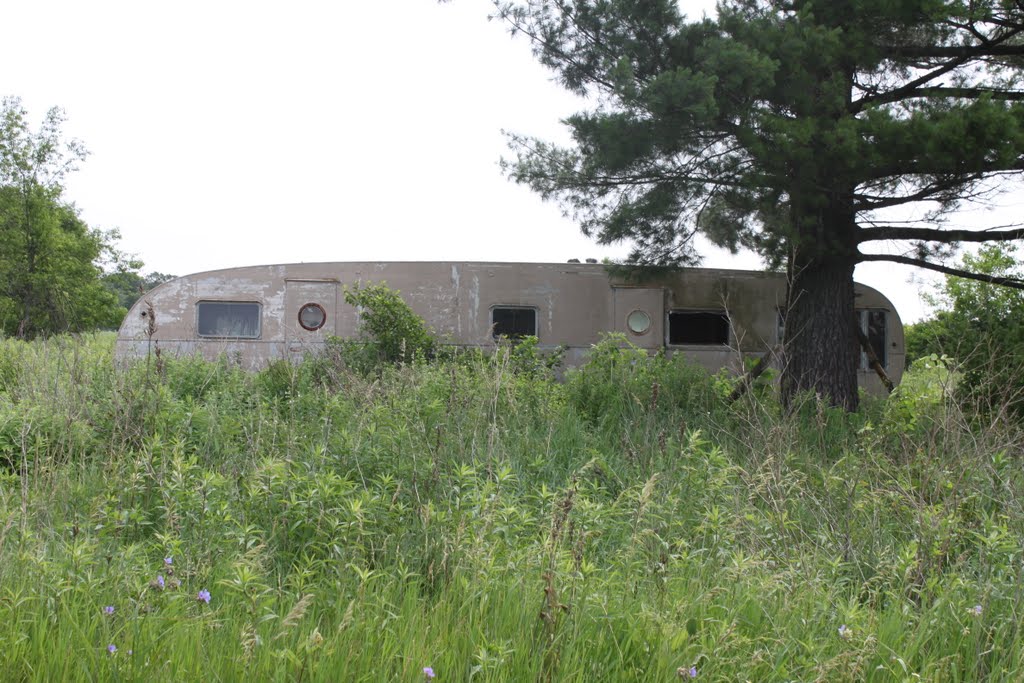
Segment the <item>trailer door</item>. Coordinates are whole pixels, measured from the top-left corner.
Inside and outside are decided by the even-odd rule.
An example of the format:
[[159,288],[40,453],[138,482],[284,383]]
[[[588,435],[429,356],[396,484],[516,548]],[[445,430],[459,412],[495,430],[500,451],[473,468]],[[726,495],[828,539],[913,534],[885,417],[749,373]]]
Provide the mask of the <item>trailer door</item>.
[[613,330],[624,333],[629,341],[639,347],[647,349],[655,349],[664,347],[664,304],[665,294],[663,288],[631,287],[613,286],[614,296]]
[[339,281],[331,278],[310,279],[286,279],[285,319],[282,324],[286,334],[289,355],[299,355],[321,347],[327,337],[337,334],[338,293]]

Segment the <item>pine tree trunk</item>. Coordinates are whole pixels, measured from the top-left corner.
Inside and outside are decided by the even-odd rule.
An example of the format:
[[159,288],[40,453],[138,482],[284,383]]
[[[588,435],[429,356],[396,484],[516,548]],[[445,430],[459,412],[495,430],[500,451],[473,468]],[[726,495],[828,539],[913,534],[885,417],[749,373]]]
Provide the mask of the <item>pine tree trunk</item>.
[[859,358],[855,325],[853,269],[855,264],[853,259],[834,256],[829,258],[805,259],[795,258],[790,268],[789,296],[785,313],[785,346],[781,388],[783,405],[789,410],[801,392],[810,392],[836,406],[852,411],[858,408],[857,366]]
[[781,394],[784,409],[791,410],[801,393],[809,392],[833,405],[851,411],[857,410],[859,401],[857,373],[859,346],[855,328],[854,288],[853,271],[860,255],[857,244],[858,224],[853,200],[857,185],[856,174],[843,174],[848,167],[842,146],[834,143],[844,135],[839,127],[846,116],[853,96],[854,72],[852,65],[837,62],[824,65],[815,75],[815,92],[822,95],[807,102],[807,115],[817,124],[803,155],[797,155],[788,171],[791,181],[789,190],[790,230],[789,290],[787,300]]

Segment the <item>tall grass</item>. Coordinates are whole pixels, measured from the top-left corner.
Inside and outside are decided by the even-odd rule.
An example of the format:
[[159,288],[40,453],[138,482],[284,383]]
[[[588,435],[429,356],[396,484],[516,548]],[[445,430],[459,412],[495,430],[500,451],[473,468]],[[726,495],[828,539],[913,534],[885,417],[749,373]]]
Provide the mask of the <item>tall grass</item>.
[[428,666],[444,681],[573,681],[734,680],[1017,680],[1024,679],[1021,570],[1024,521],[1020,434],[1011,424],[979,424],[960,413],[933,384],[912,378],[898,394],[850,417],[810,401],[788,418],[764,395],[726,406],[721,382],[676,359],[652,358],[611,340],[596,347],[589,364],[555,382],[528,353],[475,354],[357,374],[331,356],[248,374],[225,362],[156,358],[125,368],[114,365],[110,336],[0,343],[0,667],[4,680],[423,681]]

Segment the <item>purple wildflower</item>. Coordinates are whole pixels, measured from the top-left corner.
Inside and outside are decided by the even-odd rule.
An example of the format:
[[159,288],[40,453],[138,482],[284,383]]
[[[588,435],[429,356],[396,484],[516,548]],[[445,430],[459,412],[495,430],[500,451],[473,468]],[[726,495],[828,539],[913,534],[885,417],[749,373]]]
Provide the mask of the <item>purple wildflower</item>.
[[102,610],[104,614],[109,616],[114,614],[115,610],[116,609],[112,606],[105,606]]
[[170,556],[164,558],[164,564],[167,566],[171,566],[173,563],[173,558]]
[[695,679],[696,678],[698,674],[697,670],[695,666],[693,666],[689,668],[688,674],[691,679]]
[[197,601],[209,604],[211,596],[208,590],[203,589],[198,592]]
[[683,667],[679,667],[676,672],[679,678],[688,678],[692,679],[696,678],[698,674],[697,670],[695,666],[691,666],[690,668]]
[[851,630],[844,624],[839,627],[838,632],[840,638],[845,640],[850,638],[851,634]]
[[982,606],[979,604],[971,608],[970,611],[974,616],[981,616],[983,610]]
[[158,586],[161,590],[165,588],[165,580],[163,575],[157,575],[156,582]]
[[431,666],[427,666],[422,669],[424,675],[426,679],[433,679],[436,675],[434,671]]
[[107,650],[111,655],[115,654],[117,652],[117,648],[114,644],[110,644],[109,646],[108,644]]

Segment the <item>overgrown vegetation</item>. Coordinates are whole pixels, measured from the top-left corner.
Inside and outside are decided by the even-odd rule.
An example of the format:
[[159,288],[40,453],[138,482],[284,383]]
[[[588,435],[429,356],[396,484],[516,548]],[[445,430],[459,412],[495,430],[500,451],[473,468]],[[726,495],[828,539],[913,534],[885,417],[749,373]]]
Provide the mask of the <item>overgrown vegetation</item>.
[[1024,674],[1021,558],[1024,518],[1020,433],[1007,426],[978,427],[946,400],[941,367],[911,375],[895,395],[850,415],[809,400],[789,418],[767,396],[725,405],[721,384],[677,358],[650,357],[612,337],[595,348],[589,363],[556,383],[528,343],[489,357],[476,354],[382,366],[377,373],[352,372],[341,354],[246,374],[226,361],[158,358],[115,370],[111,336],[0,342],[0,664],[6,680],[256,680],[333,681],[426,680],[425,666],[441,681],[663,681],[683,679],[772,681],[1019,680]]
[[[957,399],[972,411],[991,415],[1006,411],[1019,418],[1024,415],[1024,290],[949,276],[928,299],[934,310],[933,317],[908,327],[906,331],[908,362],[924,357],[935,359],[945,357],[962,378],[957,384]],[[962,257],[962,267],[998,279],[1020,280],[1021,276],[1015,247],[990,245]]]
[[399,363],[432,357],[436,348],[436,342],[422,318],[416,315],[398,292],[381,283],[346,288],[344,292],[345,302],[359,309],[359,338],[352,340],[335,340],[345,357],[348,365],[365,373],[383,365]]

